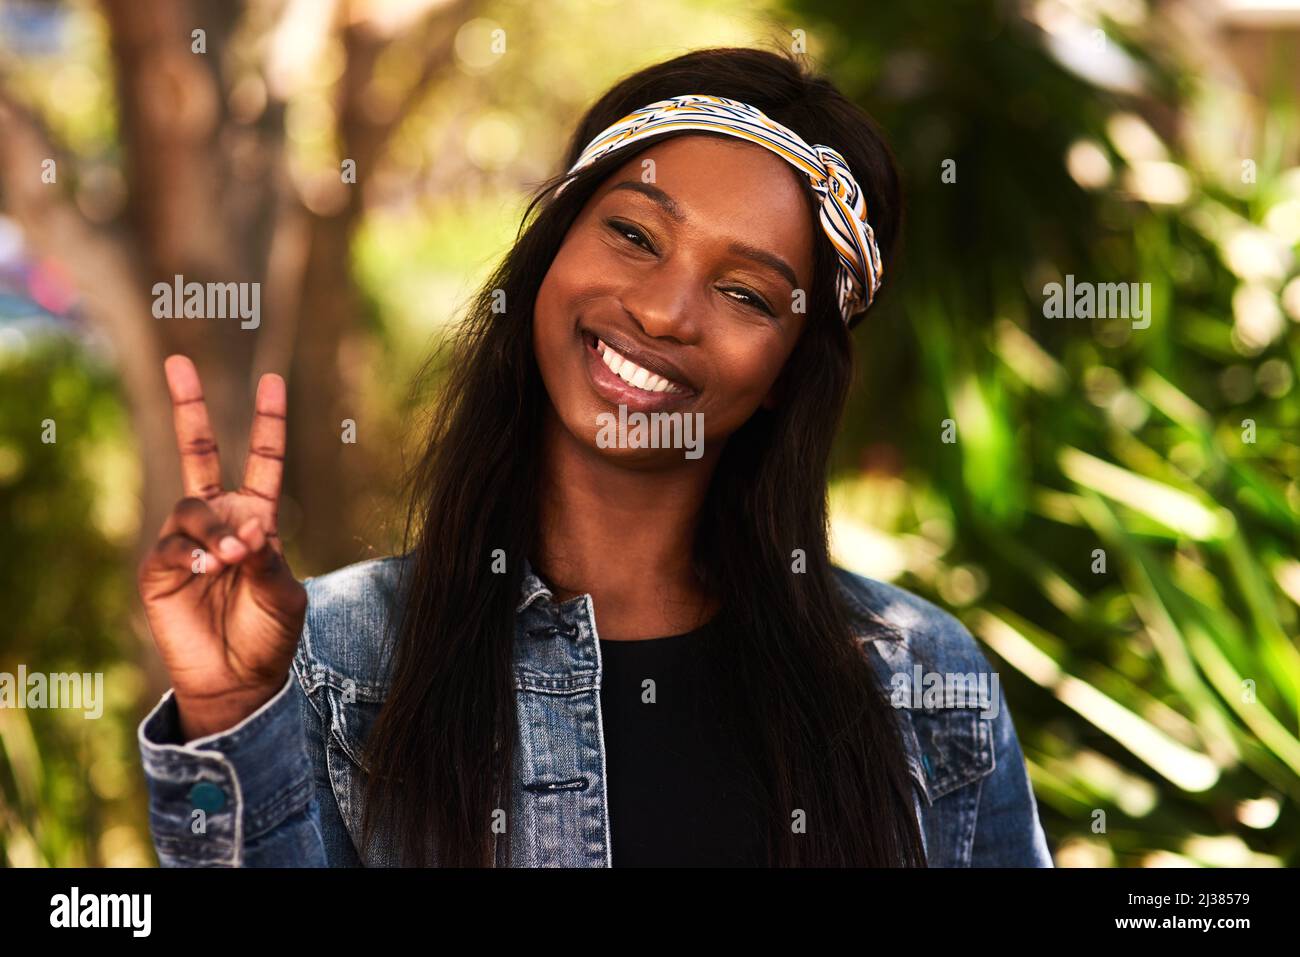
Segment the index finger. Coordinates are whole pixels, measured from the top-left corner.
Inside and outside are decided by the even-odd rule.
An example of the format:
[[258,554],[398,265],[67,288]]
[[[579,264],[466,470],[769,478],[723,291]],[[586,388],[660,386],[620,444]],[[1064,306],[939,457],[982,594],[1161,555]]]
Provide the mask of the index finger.
[[180,455],[182,478],[185,495],[208,500],[222,493],[218,447],[209,420],[200,380],[193,362],[186,356],[177,354],[167,357],[164,366],[173,409],[173,423]]
[[287,394],[284,380],[278,374],[268,373],[260,377],[255,400],[255,411],[249,437],[249,446],[241,491],[268,500],[274,516],[281,488],[286,445]]

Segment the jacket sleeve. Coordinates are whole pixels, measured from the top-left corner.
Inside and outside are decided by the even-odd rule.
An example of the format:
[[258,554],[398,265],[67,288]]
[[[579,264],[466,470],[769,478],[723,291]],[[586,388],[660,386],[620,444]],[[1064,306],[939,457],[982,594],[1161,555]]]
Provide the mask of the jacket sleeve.
[[1004,693],[999,686],[999,706],[993,729],[994,770],[982,781],[977,809],[976,826],[970,861],[972,867],[1054,867],[1039,817],[1023,754]]
[[165,867],[294,867],[357,866],[358,859],[338,812],[325,765],[322,720],[302,687],[300,668],[302,648],[283,686],[271,700],[230,730],[183,742],[173,690],[168,690],[139,726],[138,739],[148,788],[150,829],[160,864]]

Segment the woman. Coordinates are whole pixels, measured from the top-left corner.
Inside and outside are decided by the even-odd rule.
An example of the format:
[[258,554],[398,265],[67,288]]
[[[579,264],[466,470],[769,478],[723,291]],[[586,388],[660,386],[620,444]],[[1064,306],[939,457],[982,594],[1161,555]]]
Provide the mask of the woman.
[[535,198],[518,241],[481,292],[462,329],[412,495],[413,546],[404,555],[362,563],[298,584],[274,535],[285,438],[285,384],[270,374],[259,383],[243,486],[224,492],[198,378],[188,358],[167,360],[186,493],[139,570],[140,592],[173,686],[140,727],[155,844],[162,864],[536,866],[697,865],[1051,865],[1018,742],[1002,696],[919,708],[898,689],[918,673],[987,678],[988,662],[954,618],[903,590],[834,568],[827,555],[826,466],[851,376],[850,327],[873,301],[891,262],[901,203],[891,155],[870,120],[823,78],[808,75],[792,57],[746,48],[694,51],[618,82],[581,120],[560,175]]

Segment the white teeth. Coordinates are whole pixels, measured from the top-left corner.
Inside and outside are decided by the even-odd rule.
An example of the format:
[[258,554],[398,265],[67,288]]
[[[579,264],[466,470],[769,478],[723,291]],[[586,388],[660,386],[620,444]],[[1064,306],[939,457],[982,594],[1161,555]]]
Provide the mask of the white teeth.
[[597,339],[597,348],[606,366],[624,381],[636,388],[653,393],[664,392],[679,393],[685,391],[667,379],[650,372],[617,353],[601,340]]

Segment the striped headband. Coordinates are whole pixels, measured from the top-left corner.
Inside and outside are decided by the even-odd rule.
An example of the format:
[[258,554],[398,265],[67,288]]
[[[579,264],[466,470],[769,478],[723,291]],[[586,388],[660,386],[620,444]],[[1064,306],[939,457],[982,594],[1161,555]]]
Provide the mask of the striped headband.
[[[845,323],[869,307],[881,282],[882,264],[861,191],[841,153],[826,145],[809,145],[799,135],[746,103],[714,95],[686,94],[648,104],[617,121],[590,141],[569,171],[570,176],[608,153],[666,131],[692,129],[732,135],[764,147],[781,157],[805,175],[820,199],[820,222],[839,258],[836,285],[841,314]],[[567,179],[556,189],[557,196],[571,180]]]

